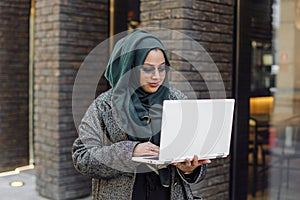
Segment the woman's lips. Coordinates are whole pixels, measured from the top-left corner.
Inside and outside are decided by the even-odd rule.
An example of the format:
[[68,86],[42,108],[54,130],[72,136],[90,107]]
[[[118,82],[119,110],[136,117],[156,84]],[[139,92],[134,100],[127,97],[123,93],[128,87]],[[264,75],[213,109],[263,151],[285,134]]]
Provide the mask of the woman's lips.
[[155,83],[149,83],[149,86],[152,87],[156,87],[160,84],[157,82]]

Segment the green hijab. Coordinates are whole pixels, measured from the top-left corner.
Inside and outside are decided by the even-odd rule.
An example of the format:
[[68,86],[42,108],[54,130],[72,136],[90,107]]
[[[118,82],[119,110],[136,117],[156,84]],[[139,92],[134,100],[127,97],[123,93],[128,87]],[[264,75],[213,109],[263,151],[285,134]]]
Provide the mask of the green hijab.
[[[164,99],[169,99],[169,87],[168,76],[166,75],[163,83],[155,93],[149,93],[143,90],[140,84],[140,67],[144,62],[149,52],[154,49],[160,49],[164,55],[166,65],[170,65],[164,47],[160,40],[145,31],[137,30],[121,39],[117,42],[113,50],[105,72],[105,76],[112,88],[113,92],[113,105],[116,109],[118,117],[121,119],[121,128],[128,134],[128,140],[144,142],[149,140],[158,146],[160,142],[160,132],[162,113],[162,107]],[[170,186],[170,173],[168,168],[158,170],[162,185],[166,186]]]

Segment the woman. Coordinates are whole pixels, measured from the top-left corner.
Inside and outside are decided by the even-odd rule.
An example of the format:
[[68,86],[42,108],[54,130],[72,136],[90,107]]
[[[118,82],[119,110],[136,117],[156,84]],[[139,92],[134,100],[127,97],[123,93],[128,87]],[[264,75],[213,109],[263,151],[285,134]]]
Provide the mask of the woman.
[[75,168],[83,174],[92,178],[93,190],[93,199],[114,199],[119,200],[142,199],[170,199],[174,200],[183,199],[194,199],[189,184],[197,183],[204,178],[206,171],[206,165],[211,160],[198,160],[197,155],[191,160],[166,166],[158,166],[136,163],[131,160],[132,156],[151,155],[158,155],[159,148],[162,101],[168,99],[174,100],[187,98],[183,93],[169,86],[167,72],[170,64],[162,44],[155,36],[143,31],[135,31],[117,42],[113,51],[106,70],[105,75],[112,88],[98,96],[88,109],[79,127],[79,136],[75,141],[73,147],[73,159]]

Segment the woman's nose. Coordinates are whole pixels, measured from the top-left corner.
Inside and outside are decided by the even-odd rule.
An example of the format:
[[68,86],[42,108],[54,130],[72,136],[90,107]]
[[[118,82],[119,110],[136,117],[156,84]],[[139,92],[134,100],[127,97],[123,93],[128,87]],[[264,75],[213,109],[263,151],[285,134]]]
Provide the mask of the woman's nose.
[[155,79],[159,78],[160,74],[158,69],[155,69],[152,75],[152,78]]

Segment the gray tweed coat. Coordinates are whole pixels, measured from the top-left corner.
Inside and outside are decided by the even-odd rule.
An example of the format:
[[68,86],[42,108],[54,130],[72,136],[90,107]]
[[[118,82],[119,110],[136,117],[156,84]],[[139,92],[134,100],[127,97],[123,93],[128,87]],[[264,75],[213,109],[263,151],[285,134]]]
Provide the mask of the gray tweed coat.
[[[132,155],[134,148],[138,142],[127,140],[127,134],[119,127],[120,119],[117,117],[115,109],[112,105],[112,89],[99,95],[90,106],[85,114],[79,127],[79,137],[74,141],[72,152],[72,156],[75,168],[82,174],[92,178],[92,194],[94,200],[130,200],[132,194],[135,177],[135,170],[139,163],[131,161]],[[190,188],[190,184],[194,184],[200,182],[205,176],[207,165],[202,165],[199,175],[190,183],[176,167],[172,166],[171,179],[171,200],[194,199]],[[186,98],[184,94],[174,88],[170,88],[170,99],[182,99]]]

